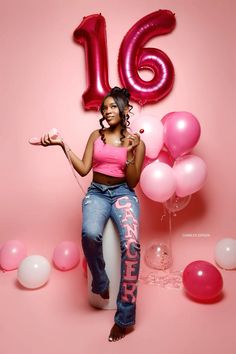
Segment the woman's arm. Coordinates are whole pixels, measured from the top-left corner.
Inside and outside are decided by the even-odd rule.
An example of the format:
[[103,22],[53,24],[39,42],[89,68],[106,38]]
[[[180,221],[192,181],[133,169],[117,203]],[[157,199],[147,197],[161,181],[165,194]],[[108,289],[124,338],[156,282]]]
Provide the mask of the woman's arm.
[[126,181],[129,187],[133,188],[138,184],[140,177],[142,169],[142,166],[145,155],[145,146],[144,142],[140,139],[138,135],[137,136],[137,142],[133,141],[131,147],[128,151],[127,156],[126,177]]
[[74,168],[79,174],[79,175],[83,177],[87,175],[90,171],[92,167],[93,151],[93,144],[96,139],[99,135],[99,133],[97,129],[96,131],[92,132],[87,142],[82,159],[80,159],[62,140],[58,140],[50,139],[49,135],[43,137],[40,143],[44,146],[53,145],[60,145],[67,156],[69,155],[70,160]]

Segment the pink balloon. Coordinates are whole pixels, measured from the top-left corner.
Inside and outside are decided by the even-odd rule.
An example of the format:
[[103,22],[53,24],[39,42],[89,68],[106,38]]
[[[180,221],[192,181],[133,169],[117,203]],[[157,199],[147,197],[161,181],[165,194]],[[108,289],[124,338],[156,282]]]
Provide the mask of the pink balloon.
[[197,143],[199,139],[201,131],[200,124],[195,116],[188,112],[171,112],[162,118],[162,122],[164,126],[164,143],[167,147],[173,157],[176,158],[190,152]]
[[141,129],[145,130],[141,133],[141,138],[144,142],[146,146],[146,156],[149,158],[153,159],[157,157],[163,145],[163,126],[159,119],[155,116],[151,115],[146,115],[142,114],[136,118],[131,124],[131,129],[133,133],[137,132],[138,134]]
[[142,167],[143,170],[146,166],[155,161],[157,161],[165,163],[172,167],[174,162],[174,161],[171,156],[167,151],[161,150],[156,159],[152,159],[145,156],[144,161]]
[[[176,23],[175,16],[170,10],[158,10],[142,18],[128,31],[123,40],[119,52],[118,64],[120,77],[123,86],[127,88],[131,94],[131,98],[140,104],[143,105],[147,103],[156,102],[165,97],[172,90],[174,79],[174,68],[172,63],[168,56],[161,50],[154,48],[146,48],[145,45],[151,38],[169,33],[174,29]],[[141,78],[138,71],[144,69],[151,70],[154,76],[150,81],[146,81]]]
[[173,169],[176,179],[176,192],[177,196],[182,197],[187,196],[196,192],[202,188],[206,180],[207,176],[207,170],[205,162],[199,157],[194,155],[186,155],[181,157],[176,160],[174,164]]
[[160,202],[164,202],[170,198],[175,191],[176,186],[176,182],[174,174],[172,168],[168,165],[159,161],[155,161],[144,168],[141,174],[140,183],[141,188],[145,195],[149,198],[155,201]]
[[64,241],[55,247],[53,255],[53,261],[56,267],[61,270],[64,271],[69,270],[75,267],[79,264],[80,258],[79,248],[77,244],[73,242],[69,241]]
[[166,164],[167,164],[172,167],[174,163],[174,161],[170,154],[167,151],[161,150],[156,160],[160,162],[162,162]]
[[0,254],[0,265],[2,269],[8,271],[16,269],[19,267],[20,263],[26,256],[27,255],[27,251],[25,246],[21,241],[15,240],[9,240],[11,241],[7,241],[4,245],[3,243]]
[[199,260],[191,263],[184,269],[183,276],[183,284],[186,291],[190,296],[198,300],[213,300],[219,295],[222,290],[223,286],[223,280],[221,274],[217,268],[209,262]]

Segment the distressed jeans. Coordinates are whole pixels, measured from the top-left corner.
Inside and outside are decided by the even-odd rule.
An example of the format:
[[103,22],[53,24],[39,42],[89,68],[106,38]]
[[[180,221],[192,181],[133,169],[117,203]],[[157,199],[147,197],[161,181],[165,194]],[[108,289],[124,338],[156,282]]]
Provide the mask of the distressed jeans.
[[115,323],[124,328],[135,324],[135,317],[137,290],[137,285],[139,273],[140,261],[139,226],[139,202],[134,190],[129,188],[126,183],[110,186],[92,182],[82,203],[83,216],[82,233],[82,246],[90,270],[92,275],[92,292],[99,294],[105,291],[109,286],[109,280],[105,270],[105,264],[102,249],[102,242],[104,227],[110,217],[116,225],[120,238],[121,256],[121,275],[120,286],[117,298],[117,310],[115,316]]

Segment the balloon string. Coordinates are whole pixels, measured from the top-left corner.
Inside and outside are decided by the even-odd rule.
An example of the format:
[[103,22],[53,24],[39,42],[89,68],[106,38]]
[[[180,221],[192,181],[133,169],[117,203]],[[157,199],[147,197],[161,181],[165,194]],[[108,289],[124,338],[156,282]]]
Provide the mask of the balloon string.
[[[168,229],[169,233],[168,242],[168,246],[170,254],[170,258],[172,259],[172,216],[172,212],[167,209],[166,208],[164,204],[163,205],[163,214],[161,218],[161,223],[166,216],[168,212]],[[173,262],[171,260],[171,266]],[[177,214],[173,214],[175,217],[176,215]],[[170,269],[169,270],[170,272]]]
[[84,195],[86,194],[86,193],[81,184],[79,180],[77,175],[76,174],[71,158],[69,152],[70,150],[68,146],[65,142],[63,142],[64,144],[65,149],[65,153],[69,162],[70,166],[72,170],[72,172],[81,190]]
[[166,209],[163,203],[163,215],[161,217],[161,222],[163,222],[163,221],[166,216]]
[[169,270],[169,272],[173,264],[173,261],[172,256],[173,258],[172,251],[172,214],[169,210],[168,213],[168,218],[169,234],[169,249],[171,261],[170,263],[171,265]]
[[140,116],[143,112],[143,104],[140,104]]
[[171,236],[172,232],[172,217],[171,212],[168,212],[168,217],[169,231],[169,236]]

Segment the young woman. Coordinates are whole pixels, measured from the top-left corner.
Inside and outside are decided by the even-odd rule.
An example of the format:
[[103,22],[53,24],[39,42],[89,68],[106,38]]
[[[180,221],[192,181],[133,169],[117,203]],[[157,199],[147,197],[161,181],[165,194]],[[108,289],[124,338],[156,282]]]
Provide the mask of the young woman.
[[[101,129],[93,131],[88,140],[82,160],[78,158],[71,150],[65,147],[62,139],[51,139],[47,133],[40,141],[43,146],[59,144],[69,156],[74,168],[81,176],[85,176],[93,169],[93,179],[82,204],[83,217],[82,230],[82,245],[86,259],[92,275],[92,291],[105,299],[109,299],[109,280],[106,273],[102,250],[102,236],[107,220],[111,217],[117,227],[120,236],[121,254],[121,276],[120,287],[117,299],[117,310],[115,316],[115,322],[109,334],[109,341],[116,341],[124,337],[127,332],[134,326],[135,320],[136,301],[140,259],[139,228],[139,204],[134,188],[139,181],[145,153],[145,146],[137,133],[133,134],[129,130],[129,114],[132,108],[129,102],[130,95],[127,90],[114,87],[104,99],[100,109],[102,116],[100,120]],[[106,127],[102,123],[106,121]]]

